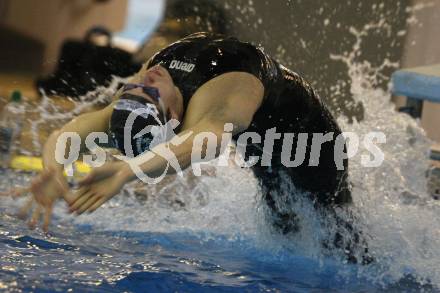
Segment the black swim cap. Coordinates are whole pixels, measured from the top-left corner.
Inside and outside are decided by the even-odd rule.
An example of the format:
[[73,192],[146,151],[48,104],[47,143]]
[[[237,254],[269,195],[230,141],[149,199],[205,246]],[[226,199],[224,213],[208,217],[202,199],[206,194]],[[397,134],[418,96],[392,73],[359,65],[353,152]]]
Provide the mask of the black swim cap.
[[[118,149],[125,155],[131,157],[135,157],[150,149],[150,145],[155,135],[155,131],[158,131],[165,123],[163,114],[158,104],[153,103],[140,96],[124,93],[114,107],[110,122],[110,142],[112,146]],[[156,101],[159,101],[159,96],[156,88],[147,87],[139,85],[126,85],[129,86],[136,86],[143,87],[145,93],[146,93]]]

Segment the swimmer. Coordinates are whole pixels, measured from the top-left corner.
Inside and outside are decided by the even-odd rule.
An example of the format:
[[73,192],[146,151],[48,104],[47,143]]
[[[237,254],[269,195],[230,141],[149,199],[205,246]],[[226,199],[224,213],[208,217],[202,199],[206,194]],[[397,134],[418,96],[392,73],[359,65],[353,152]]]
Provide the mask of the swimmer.
[[[63,167],[55,160],[56,142],[59,135],[65,132],[77,132],[84,143],[86,136],[93,132],[105,132],[109,134],[113,146],[134,159],[150,156],[149,160],[141,165],[142,171],[150,177],[160,176],[168,165],[164,158],[155,154],[155,148],[160,149],[164,144],[155,145],[150,152],[151,133],[129,138],[133,147],[132,154],[126,154],[124,146],[124,126],[129,115],[137,109],[145,109],[145,114],[136,118],[132,133],[137,133],[148,125],[158,125],[157,119],[152,119],[155,113],[162,124],[174,118],[181,123],[177,133],[178,137],[190,136],[180,145],[169,145],[182,169],[190,166],[194,137],[201,132],[212,132],[218,137],[217,156],[219,155],[221,137],[226,123],[233,123],[232,135],[235,140],[244,132],[256,132],[263,138],[269,129],[276,128],[277,133],[294,133],[296,139],[299,133],[333,133],[335,139],[341,132],[335,120],[314,90],[302,77],[278,63],[259,48],[249,43],[239,41],[235,38],[205,33],[196,33],[180,40],[157,52],[131,80],[118,91],[111,104],[101,110],[80,115],[50,135],[44,147],[43,158],[44,170],[30,187],[37,205],[30,222],[35,225],[44,209],[44,229],[48,228],[53,204],[58,198],[64,198],[68,204],[70,211],[79,214],[94,211],[118,193],[126,183],[135,180],[136,176],[128,164],[123,161],[109,162],[93,171],[79,182],[80,188],[70,192],[66,180],[62,175]],[[286,177],[298,189],[304,191],[317,209],[333,211],[335,207],[347,206],[352,202],[347,175],[348,161],[344,160],[344,170],[338,170],[334,158],[335,140],[322,144],[318,166],[309,166],[311,138],[308,140],[306,157],[303,163],[297,167],[287,167],[282,164],[281,158],[283,138],[274,141],[271,165],[267,166],[260,162],[251,167],[260,183],[264,200],[273,213],[274,225],[279,231],[285,234],[298,230],[305,219],[298,219],[294,213],[281,211],[276,203]],[[246,156],[257,156],[261,158],[263,154],[263,140],[247,145]],[[292,142],[292,153],[296,150],[297,139]],[[62,155],[69,153],[68,144]],[[173,168],[169,168],[168,173],[176,172]]]

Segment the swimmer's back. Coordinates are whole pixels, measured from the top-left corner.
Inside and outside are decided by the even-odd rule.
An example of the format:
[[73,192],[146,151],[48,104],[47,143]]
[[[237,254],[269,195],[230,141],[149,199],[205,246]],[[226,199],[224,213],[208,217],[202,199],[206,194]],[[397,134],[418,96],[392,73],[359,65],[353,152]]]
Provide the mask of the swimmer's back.
[[[294,133],[291,157],[295,156],[298,133],[306,133],[310,135],[308,140],[306,157],[300,166],[293,168],[286,168],[281,161],[283,138],[275,140],[271,163],[274,168],[288,172],[295,185],[315,193],[321,202],[349,202],[349,196],[339,197],[332,196],[346,178],[346,170],[338,172],[334,160],[334,141],[322,145],[319,166],[313,167],[308,165],[313,133],[326,133],[333,132],[335,137],[341,133],[336,121],[310,85],[299,75],[281,65],[267,54],[259,47],[232,37],[228,37],[206,33],[196,33],[174,43],[157,53],[149,63],[149,67],[159,64],[167,69],[183,96],[185,109],[196,91],[206,82],[224,73],[241,71],[249,73],[257,77],[262,83],[264,87],[264,93],[263,102],[255,114],[249,128],[243,132],[256,132],[262,137],[261,142],[249,145],[246,151],[246,155],[254,155],[262,157],[266,131],[273,128],[279,133]],[[261,161],[253,167],[258,177],[265,176],[267,170],[261,165]],[[343,163],[347,167],[347,160]],[[238,138],[240,134],[233,138]]]
[[281,65],[267,54],[261,48],[235,38],[207,33],[196,33],[174,43],[157,53],[149,63],[149,67],[159,64],[167,68],[175,84],[181,91],[183,95],[185,108],[198,88],[208,81],[224,73],[236,71],[241,71],[249,73],[257,77],[262,83],[265,89],[263,104],[255,115],[251,128],[255,131],[264,133],[268,129],[275,127],[281,132],[301,132],[325,130],[338,131],[337,125],[327,109],[309,84],[297,74]]

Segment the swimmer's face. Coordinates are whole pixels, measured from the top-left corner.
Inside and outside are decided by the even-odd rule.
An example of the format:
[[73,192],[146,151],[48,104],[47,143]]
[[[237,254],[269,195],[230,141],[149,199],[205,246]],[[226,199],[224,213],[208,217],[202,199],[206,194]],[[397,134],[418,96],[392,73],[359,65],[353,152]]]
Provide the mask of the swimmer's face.
[[146,86],[158,88],[160,96],[162,100],[170,117],[181,121],[183,113],[183,99],[179,89],[175,86],[171,76],[167,70],[163,66],[157,65],[152,67],[147,70],[144,76],[144,83]]

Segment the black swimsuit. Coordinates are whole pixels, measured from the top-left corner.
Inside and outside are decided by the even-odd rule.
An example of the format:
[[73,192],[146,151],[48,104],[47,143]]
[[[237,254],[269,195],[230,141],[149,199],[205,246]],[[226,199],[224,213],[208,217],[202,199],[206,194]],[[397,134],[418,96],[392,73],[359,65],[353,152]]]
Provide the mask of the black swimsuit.
[[[183,95],[185,109],[196,90],[209,80],[224,73],[235,71],[241,71],[253,74],[263,83],[265,90],[264,99],[262,104],[254,116],[250,127],[246,131],[258,132],[263,139],[267,130],[276,127],[277,133],[326,133],[333,132],[335,138],[341,132],[333,117],[309,84],[302,79],[299,75],[287,69],[278,63],[256,46],[228,37],[203,33],[198,33],[189,36],[171,45],[157,53],[152,59],[149,66],[160,64],[169,70],[175,84],[181,91]],[[274,176],[274,172],[284,172],[289,176],[296,187],[310,192],[313,201],[325,206],[350,202],[351,198],[347,186],[347,172],[337,170],[334,160],[334,141],[322,144],[319,167],[308,167],[311,136],[308,141],[308,151],[303,164],[298,167],[290,168],[284,167],[281,163],[280,156],[283,137],[275,141],[271,168],[255,165],[252,169],[263,185],[265,197],[269,205],[275,209],[274,198],[279,190],[281,183],[280,176]],[[254,144],[247,147],[247,155],[262,155],[262,145]],[[292,150],[292,161],[296,148],[296,141],[294,140]],[[347,168],[347,160],[343,163]]]

